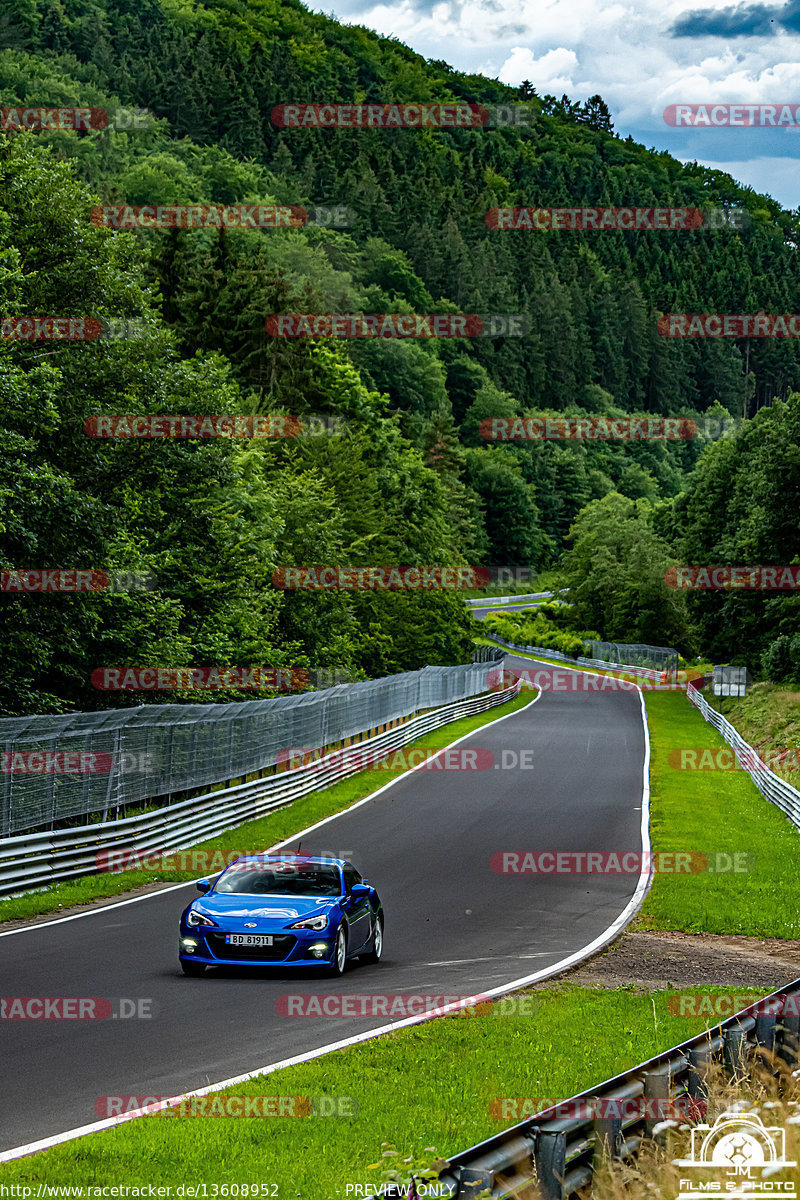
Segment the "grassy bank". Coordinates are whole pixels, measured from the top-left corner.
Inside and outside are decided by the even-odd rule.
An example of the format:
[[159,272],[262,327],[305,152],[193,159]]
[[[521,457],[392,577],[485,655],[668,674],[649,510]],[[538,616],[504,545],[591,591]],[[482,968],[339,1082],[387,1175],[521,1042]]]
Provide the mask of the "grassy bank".
[[[800,745],[800,692],[794,691],[787,685],[763,682],[750,685],[744,697],[708,697],[710,703],[730,721],[751,745],[773,749],[797,749]],[[775,769],[775,773],[796,788],[800,788],[800,772],[797,768],[797,759],[792,756],[794,769]]]
[[673,990],[639,995],[631,988],[602,990],[563,986],[529,993],[526,1011],[503,1015],[499,1005],[484,1015],[450,1017],[428,1022],[229,1089],[224,1095],[315,1096],[343,1097],[355,1115],[296,1119],[260,1118],[147,1117],[0,1167],[0,1183],[100,1185],[274,1183],[283,1200],[325,1200],[346,1195],[346,1186],[380,1182],[366,1167],[381,1156],[381,1142],[392,1142],[401,1155],[423,1155],[428,1146],[447,1156],[501,1130],[527,1111],[501,1101],[536,1097],[528,1111],[546,1107],[546,1098],[565,1099],[705,1029],[706,1017],[680,1015]]
[[777,809],[759,794],[746,771],[740,770],[700,770],[681,768],[681,749],[725,746],[724,741],[680,692],[645,692],[651,743],[651,835],[654,851],[691,851],[698,866],[706,857],[709,869],[688,874],[657,874],[638,923],[645,928],[784,938],[800,938],[800,875],[797,871],[800,833]]

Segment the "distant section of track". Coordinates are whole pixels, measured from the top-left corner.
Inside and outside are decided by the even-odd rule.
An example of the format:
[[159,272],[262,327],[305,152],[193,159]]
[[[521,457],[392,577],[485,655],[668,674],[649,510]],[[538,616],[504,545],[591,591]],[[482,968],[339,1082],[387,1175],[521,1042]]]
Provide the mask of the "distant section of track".
[[[386,1019],[366,1016],[296,1018],[279,1015],[278,999],[288,993],[340,994],[389,993],[473,995],[546,973],[609,933],[644,882],[637,874],[502,874],[491,868],[492,855],[502,851],[641,851],[646,737],[640,693],[545,689],[536,703],[487,725],[458,744],[458,750],[489,750],[495,762],[489,769],[418,769],[301,839],[303,849],[345,850],[382,895],[386,916],[386,954],[379,967],[353,967],[340,981],[303,971],[215,969],[199,980],[183,978],[177,963],[177,923],[181,909],[195,893],[191,885],[154,893],[135,903],[113,904],[75,919],[0,934],[0,995],[7,997],[109,997],[152,1001],[153,1019],[0,1020],[0,1059],[4,1067],[0,1103],[0,1151],[21,1146],[97,1120],[95,1101],[106,1095],[172,1096],[386,1025]],[[541,684],[554,671],[561,681],[576,673],[509,656],[509,668],[534,669]]]
[[533,612],[543,603],[550,603],[550,601],[539,601],[531,604],[511,606],[513,605],[508,605],[501,607],[496,606],[489,603],[485,606],[474,606],[470,611],[472,616],[481,620],[490,613],[498,615],[512,616],[515,614],[523,614]]

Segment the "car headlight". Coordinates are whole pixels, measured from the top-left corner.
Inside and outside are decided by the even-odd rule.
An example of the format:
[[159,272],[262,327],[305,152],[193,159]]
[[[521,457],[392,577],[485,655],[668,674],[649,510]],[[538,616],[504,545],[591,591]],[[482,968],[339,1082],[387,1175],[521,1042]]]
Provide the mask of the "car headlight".
[[294,929],[324,930],[328,924],[328,914],[322,914],[317,916],[305,919],[289,925],[288,928]]
[[186,923],[189,927],[201,925],[210,926],[216,926],[217,923],[203,914],[193,909],[187,914]]

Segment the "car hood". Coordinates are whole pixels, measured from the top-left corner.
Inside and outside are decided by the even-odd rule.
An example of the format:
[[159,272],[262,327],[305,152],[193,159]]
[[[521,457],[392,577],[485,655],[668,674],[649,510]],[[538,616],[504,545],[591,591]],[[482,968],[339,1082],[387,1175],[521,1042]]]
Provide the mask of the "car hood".
[[195,901],[193,907],[198,911],[212,918],[229,931],[244,931],[244,922],[255,923],[256,929],[248,932],[256,932],[260,930],[281,928],[310,914],[327,911],[337,903],[337,898],[314,897],[258,896],[248,896],[240,894],[221,894],[211,893]]

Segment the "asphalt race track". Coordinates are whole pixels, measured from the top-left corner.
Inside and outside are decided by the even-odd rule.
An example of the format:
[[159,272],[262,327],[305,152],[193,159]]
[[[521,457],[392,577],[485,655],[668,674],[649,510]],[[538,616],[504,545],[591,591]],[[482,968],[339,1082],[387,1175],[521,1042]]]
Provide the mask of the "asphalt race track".
[[488,602],[486,606],[475,606],[470,608],[470,614],[473,618],[482,619],[490,613],[502,616],[513,616],[516,614],[523,617],[528,616],[533,616],[540,603],[544,603],[544,601],[539,601],[526,605],[502,606],[489,604]]
[[[286,1017],[276,1011],[276,999],[289,993],[407,993],[473,995],[543,971],[602,936],[629,903],[639,881],[639,875],[503,874],[491,870],[490,857],[498,851],[640,851],[645,740],[639,692],[543,691],[537,703],[468,737],[458,749],[490,749],[495,766],[485,770],[418,770],[303,840],[303,850],[350,851],[354,863],[381,892],[386,916],[385,956],[378,966],[351,965],[341,981],[306,971],[216,969],[197,980],[183,977],[176,957],[179,912],[196,893],[192,884],[66,921],[0,936],[0,995],[7,997],[103,997],[152,1001],[152,1019],[0,1020],[0,1152],[97,1121],[96,1100],[107,1095],[170,1096],[193,1090],[387,1024],[384,1017]],[[557,675],[562,682],[578,673],[508,657],[507,667]],[[532,752],[532,769],[518,766],[521,751]]]

